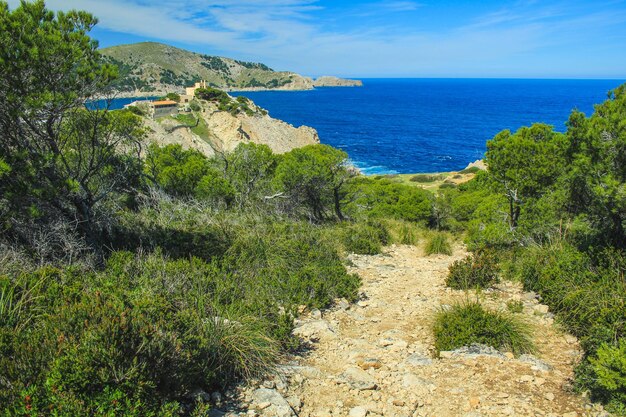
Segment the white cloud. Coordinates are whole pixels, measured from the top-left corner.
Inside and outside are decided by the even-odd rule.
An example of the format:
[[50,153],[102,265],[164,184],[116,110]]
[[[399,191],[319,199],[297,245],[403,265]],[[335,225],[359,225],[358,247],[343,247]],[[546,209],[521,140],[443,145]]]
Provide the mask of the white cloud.
[[[549,4],[532,0],[523,0],[479,16],[469,17],[455,27],[441,29],[432,24],[427,30],[413,25],[395,26],[392,19],[385,25],[369,25],[366,19],[374,13],[385,13],[391,16],[428,11],[436,6],[408,0],[363,2],[360,7],[342,10],[343,15],[334,13],[336,9],[324,10],[318,0],[47,0],[48,7],[55,9],[78,8],[88,10],[100,19],[99,27],[144,38],[184,44],[204,53],[217,51],[238,58],[258,60],[278,69],[286,69],[314,75],[329,74],[361,76],[507,76],[539,74],[543,65],[544,74],[556,71],[573,72],[571,56],[564,56],[563,50],[585,53],[577,50],[575,42],[585,43],[590,34],[609,30],[613,42],[618,43],[626,37],[623,29],[610,31],[625,26],[626,12],[617,13],[597,7],[595,13],[589,13],[588,7],[556,2]],[[605,71],[626,71],[626,58],[621,50],[615,50],[618,59],[600,64]],[[562,48],[551,54],[546,52],[551,48]],[[18,0],[8,0],[11,6],[18,4]],[[320,13],[327,17],[328,22],[319,18]],[[594,61],[585,57],[587,63]]]

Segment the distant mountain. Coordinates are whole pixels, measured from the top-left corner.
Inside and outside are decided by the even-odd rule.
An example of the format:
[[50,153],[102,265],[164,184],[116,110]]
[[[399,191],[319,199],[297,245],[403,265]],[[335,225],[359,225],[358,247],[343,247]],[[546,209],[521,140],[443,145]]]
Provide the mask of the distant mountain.
[[184,86],[189,86],[200,80],[206,80],[210,86],[226,90],[309,90],[315,87],[334,86],[361,86],[362,82],[355,80],[343,80],[329,77],[323,77],[317,81],[292,72],[278,72],[261,63],[245,62],[227,58],[199,54],[163,44],[151,42],[141,43],[104,48],[100,51],[106,61],[118,66],[121,75],[115,86],[120,93],[127,96],[158,95],[169,92],[184,91]]

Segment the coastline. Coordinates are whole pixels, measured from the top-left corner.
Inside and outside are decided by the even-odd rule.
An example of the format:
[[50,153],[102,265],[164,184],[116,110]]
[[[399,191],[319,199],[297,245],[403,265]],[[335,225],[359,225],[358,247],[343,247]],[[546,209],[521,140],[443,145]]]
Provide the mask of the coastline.
[[[357,86],[351,86],[345,85],[343,86],[313,86],[309,88],[281,88],[283,87],[275,88],[254,87],[242,88],[220,88],[220,90],[230,93],[231,92],[270,92],[274,91],[279,92],[298,92],[311,91],[323,88],[360,88]],[[142,91],[125,92],[117,91],[113,93],[114,98],[143,98],[159,96],[164,96],[173,91],[152,91],[148,92]]]
[[[303,78],[309,82],[303,83],[296,83],[297,87],[293,87],[289,84],[282,86],[273,88],[261,87],[215,87],[226,92],[268,92],[272,91],[285,92],[297,92],[310,91],[322,88],[358,88],[363,87],[363,81],[356,79],[347,79],[328,76],[324,76],[316,79],[305,77]],[[183,94],[183,90],[178,88],[171,90],[172,89],[165,90],[143,91],[139,90],[129,91],[114,91],[112,95],[116,98],[140,98],[160,96],[164,96],[169,93],[173,92]]]

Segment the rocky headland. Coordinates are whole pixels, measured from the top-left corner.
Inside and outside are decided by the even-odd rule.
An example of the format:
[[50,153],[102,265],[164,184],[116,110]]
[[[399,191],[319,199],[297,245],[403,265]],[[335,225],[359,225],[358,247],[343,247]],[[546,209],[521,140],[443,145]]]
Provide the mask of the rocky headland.
[[148,117],[144,118],[145,125],[148,129],[147,141],[161,145],[179,144],[186,148],[195,149],[210,157],[220,153],[232,151],[241,143],[249,143],[264,144],[270,147],[274,153],[284,153],[299,147],[319,143],[319,137],[316,130],[307,126],[296,127],[283,121],[273,118],[265,111],[250,101],[246,102],[250,111],[233,112],[220,110],[217,103],[203,101],[199,112],[181,112],[178,117],[167,117],[154,120]]

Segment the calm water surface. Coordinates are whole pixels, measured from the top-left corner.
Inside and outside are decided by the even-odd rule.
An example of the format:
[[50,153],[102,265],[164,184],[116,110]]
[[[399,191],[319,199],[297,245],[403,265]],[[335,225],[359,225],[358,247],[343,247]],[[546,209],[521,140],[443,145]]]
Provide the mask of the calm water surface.
[[486,149],[485,142],[503,129],[514,129],[536,122],[551,124],[559,131],[565,131],[565,123],[572,109],[576,108],[588,114],[593,111],[593,105],[606,99],[608,91],[620,85],[625,80],[516,80],[494,79],[364,79],[364,88],[324,88],[301,92],[244,92],[232,94],[246,96],[268,110],[272,116],[295,125],[308,125],[317,129],[322,142],[345,150],[355,164],[366,173],[405,173],[445,171],[462,169],[470,162],[482,158]]

